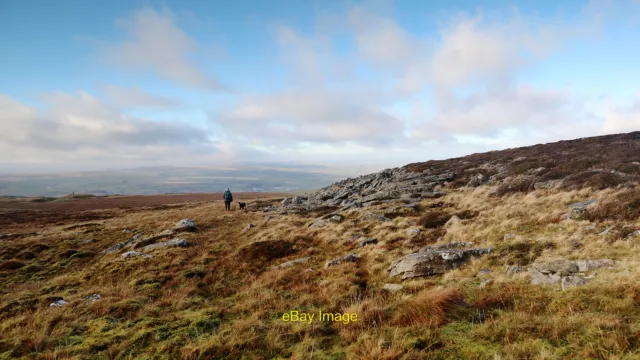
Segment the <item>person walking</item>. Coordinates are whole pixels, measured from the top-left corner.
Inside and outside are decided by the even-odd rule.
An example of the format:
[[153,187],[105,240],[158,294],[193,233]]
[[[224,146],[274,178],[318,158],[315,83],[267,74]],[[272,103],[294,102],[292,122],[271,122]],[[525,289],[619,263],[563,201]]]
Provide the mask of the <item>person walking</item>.
[[226,191],[225,191],[223,196],[225,205],[225,209],[226,211],[230,211],[230,206],[233,200],[233,198],[232,193],[231,193],[229,188],[228,187]]

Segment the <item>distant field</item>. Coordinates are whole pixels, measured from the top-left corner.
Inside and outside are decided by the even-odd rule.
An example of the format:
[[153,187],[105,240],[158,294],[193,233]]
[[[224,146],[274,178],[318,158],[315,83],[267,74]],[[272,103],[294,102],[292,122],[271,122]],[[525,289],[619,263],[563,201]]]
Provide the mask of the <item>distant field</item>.
[[[61,201],[35,202],[31,199],[0,198],[0,209],[5,210],[28,210],[51,211],[83,211],[122,208],[129,208],[150,207],[174,204],[196,202],[205,202],[218,201],[222,202],[222,193],[193,193],[191,194],[149,195],[119,196],[93,197],[89,198],[75,199],[71,201]],[[284,193],[242,192],[240,193],[234,193],[234,201],[259,199],[290,196],[292,194]]]

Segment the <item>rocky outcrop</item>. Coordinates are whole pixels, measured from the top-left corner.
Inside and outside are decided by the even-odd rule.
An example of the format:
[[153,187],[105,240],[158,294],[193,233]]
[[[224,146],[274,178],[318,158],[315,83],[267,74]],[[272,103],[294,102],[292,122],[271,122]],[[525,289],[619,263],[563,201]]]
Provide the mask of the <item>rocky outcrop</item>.
[[280,211],[283,212],[311,210],[321,206],[333,206],[342,208],[343,210],[366,206],[374,202],[387,201],[402,199],[412,199],[416,201],[426,198],[431,198],[443,196],[444,192],[436,190],[436,186],[452,180],[456,177],[453,172],[447,172],[435,174],[429,170],[419,173],[411,172],[404,168],[385,169],[377,173],[365,175],[355,178],[351,178],[335,183],[316,192],[284,199],[280,205]]
[[[415,253],[404,256],[392,262],[388,270],[390,277],[401,276],[402,280],[418,277],[438,275],[443,274],[450,270],[457,268],[475,257],[487,254],[491,252],[490,248],[461,249],[456,247],[472,243],[452,243],[434,247],[426,247]],[[454,244],[449,247],[446,246]]]
[[563,290],[573,287],[580,286],[587,284],[589,278],[584,276],[584,272],[600,268],[614,266],[614,261],[609,259],[600,259],[596,260],[555,260],[539,263],[532,264],[528,269],[528,274],[532,285],[555,285],[560,283]]

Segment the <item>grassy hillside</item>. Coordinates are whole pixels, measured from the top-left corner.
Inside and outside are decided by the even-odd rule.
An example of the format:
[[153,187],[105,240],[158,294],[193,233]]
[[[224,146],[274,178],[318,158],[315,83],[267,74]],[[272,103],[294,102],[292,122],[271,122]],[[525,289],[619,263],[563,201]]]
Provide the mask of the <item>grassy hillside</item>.
[[[636,186],[605,189],[542,189],[496,197],[493,193],[499,185],[484,185],[477,188],[460,187],[437,199],[426,199],[412,209],[393,202],[342,212],[344,221],[309,227],[333,209],[318,209],[315,213],[279,214],[248,211],[225,212],[221,203],[200,203],[153,209],[98,211],[36,219],[32,223],[0,222],[0,233],[11,234],[0,240],[0,358],[157,359],[172,358],[195,359],[228,358],[285,359],[639,359],[640,344],[640,237],[633,234],[640,226],[640,189]],[[394,259],[430,244],[440,244],[452,241],[470,241],[493,251],[443,275],[402,281],[388,276],[387,268]],[[586,285],[565,290],[531,284],[525,273],[506,277],[506,267],[554,259],[602,259],[615,259],[615,267],[599,269]],[[104,255],[99,252],[132,236],[123,229],[136,229],[146,236],[171,228],[181,218],[195,219],[199,230],[178,235],[192,244],[188,247],[159,249],[149,253],[154,257],[120,258],[124,250]],[[283,321],[283,314],[292,310],[311,313],[324,312],[357,314],[357,321],[297,323]],[[598,200],[579,221],[564,217],[569,204],[588,199]],[[361,259],[324,269],[325,262],[355,251]],[[271,268],[287,261],[307,257],[309,261],[284,268]],[[370,210],[393,220],[381,222],[366,215]],[[398,292],[383,291],[385,283],[402,284]],[[359,240],[374,237],[378,243],[360,248]],[[60,297],[69,303],[61,307],[48,306]],[[102,297],[96,302],[82,299],[95,293]],[[410,235],[406,229],[420,227],[420,234]],[[454,214],[462,220],[444,225]],[[251,222],[255,227],[242,231]]]

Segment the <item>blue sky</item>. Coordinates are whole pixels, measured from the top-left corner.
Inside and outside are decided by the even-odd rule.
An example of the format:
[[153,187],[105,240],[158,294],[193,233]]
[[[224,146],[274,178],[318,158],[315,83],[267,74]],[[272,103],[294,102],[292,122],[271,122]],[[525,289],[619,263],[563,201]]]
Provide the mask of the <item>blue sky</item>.
[[638,130],[640,123],[640,74],[636,64],[640,54],[640,2],[633,0],[607,1],[337,1],[206,1],[198,0],[152,1],[0,0],[0,155],[0,172],[90,170],[162,165],[195,165],[218,166],[257,161],[332,165],[367,164],[379,168],[470,153],[572,138]]

